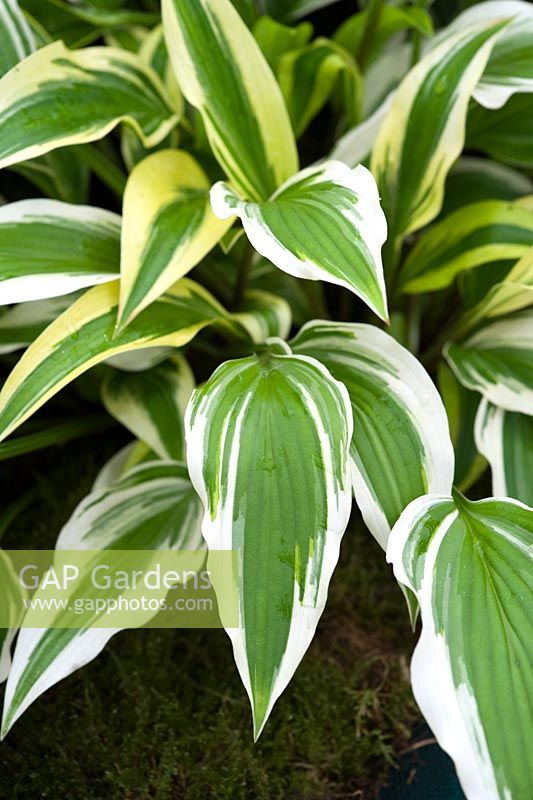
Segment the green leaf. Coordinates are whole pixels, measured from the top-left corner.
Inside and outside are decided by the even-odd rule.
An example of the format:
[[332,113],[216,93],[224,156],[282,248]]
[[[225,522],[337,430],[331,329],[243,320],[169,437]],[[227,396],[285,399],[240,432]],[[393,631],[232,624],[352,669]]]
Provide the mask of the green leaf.
[[170,99],[158,76],[137,56],[126,51],[107,47],[95,47],[71,52],[59,40],[29,56],[0,80],[0,168],[42,155],[58,147],[89,142],[102,138],[122,121],[134,128],[146,145],[155,145],[165,137],[178,121]]
[[102,389],[102,402],[109,413],[162,458],[184,459],[184,435],[183,420],[186,407],[195,385],[195,379],[184,357],[177,356],[146,371],[138,372],[126,372],[114,371],[104,383]]
[[115,335],[119,288],[115,282],[95,287],[87,292],[43,332],[24,354],[4,384],[0,396],[0,440],[5,438],[62,388],[91,367],[113,356],[150,347],[182,347],[206,326],[225,317],[225,311],[210,294],[192,281],[181,279],[166,294],[138,316],[134,322],[122,333]]
[[199,262],[215,245],[231,224],[218,219],[212,212],[209,199],[210,182],[194,158],[182,150],[164,150],[147,157],[135,167],[128,180],[124,197],[121,258],[121,289],[119,324],[124,326]]
[[318,38],[312,44],[284,55],[280,58],[277,73],[281,89],[285,98],[296,136],[300,137],[310,123],[330,98],[335,88],[340,81],[344,97],[344,104],[348,111],[348,117],[352,123],[358,119],[361,113],[362,87],[361,77],[354,59],[342,48],[324,38]]
[[498,21],[505,18],[511,19],[511,23],[504,29],[496,42],[482,76],[473,94],[475,100],[490,110],[501,108],[515,92],[533,92],[533,8],[531,3],[520,0],[495,0],[476,4],[459,15],[449,27],[449,31],[461,30],[468,26],[481,22]]
[[466,114],[471,95],[484,69],[496,37],[505,23],[490,22],[472,26],[448,36],[436,47],[424,56],[403,80],[395,94],[389,111],[381,128],[372,154],[371,169],[376,177],[392,233],[396,236],[414,231],[431,221],[439,212],[442,203],[446,174],[463,149]]
[[511,497],[533,507],[533,482],[531,478],[533,470],[533,416],[508,411],[493,405],[483,398],[480,404],[475,424],[475,438],[478,449],[490,463],[492,474],[492,491],[495,496]]
[[455,456],[455,465],[454,482],[460,491],[465,491],[472,486],[483,473],[487,465],[484,459],[477,451],[474,435],[474,423],[481,398],[478,393],[468,390],[456,379],[453,372],[443,360],[438,364],[438,387],[445,405]]
[[[430,14],[423,8],[416,6],[399,7],[389,5],[382,7],[370,41],[366,63],[370,63],[383,49],[390,38],[403,31],[412,29],[425,36],[431,36],[433,32],[433,24]],[[366,9],[346,19],[335,33],[333,37],[334,41],[355,55],[359,52],[367,29],[369,11]]]
[[14,306],[0,315],[0,356],[25,348],[40,335],[48,325],[52,322],[62,313],[77,299],[79,295],[75,294],[60,297],[24,303]]
[[36,42],[30,27],[19,6],[18,0],[0,0],[0,39],[2,46],[0,53],[0,76],[2,76],[36,49]]
[[467,146],[472,149],[480,150],[488,154],[493,158],[508,164],[529,169],[533,169],[533,127],[532,100],[530,94],[514,95],[500,110],[487,110],[480,106],[473,107],[468,115],[467,136]]
[[391,528],[410,501],[427,492],[449,492],[452,486],[454,459],[446,415],[442,402],[428,374],[416,358],[390,336],[376,327],[368,325],[314,321],[305,325],[289,345],[294,352],[312,357],[324,364],[336,380],[341,381],[347,388],[354,418],[354,430],[350,451],[353,468],[353,485],[355,497],[367,527],[385,550]]
[[279,342],[280,354],[269,353],[223,364],[193,396],[186,417],[187,454],[191,479],[205,506],[202,532],[210,550],[240,550],[240,583],[234,587],[239,599],[241,627],[227,630],[233,644],[236,663],[252,704],[255,738],[259,736],[275,702],[289,682],[310,643],[326,602],[327,588],[339,554],[340,541],[348,521],[351,505],[350,469],[348,452],[352,431],[352,414],[346,390],[314,359],[293,355]]
[[444,354],[460,382],[465,386],[480,393],[491,402],[507,410],[530,414],[533,407],[533,310],[528,310],[516,315],[492,323],[478,331],[462,344],[449,342],[444,349]]
[[455,331],[456,337],[458,332],[463,335],[484,320],[502,316],[525,308],[533,304],[533,248],[530,248],[526,253],[506,275],[504,279],[494,284],[489,290],[483,299],[461,317]]
[[253,26],[253,34],[271,68],[275,72],[281,57],[287,53],[301,48],[308,44],[313,34],[313,25],[309,22],[303,22],[293,27],[282,24],[268,16],[260,16]]
[[511,202],[495,200],[488,200],[460,208],[432,227],[417,243],[405,261],[399,280],[403,291],[413,293],[437,290],[449,286],[459,273],[497,261],[519,259],[533,246],[533,211],[521,205],[520,201]]
[[473,503],[458,495],[453,499],[432,495],[416,499],[405,511],[391,534],[387,560],[393,564],[396,578],[414,591],[419,601],[422,620],[422,632],[411,663],[411,677],[415,698],[441,746],[454,760],[466,797],[499,800],[506,798],[527,798],[533,795],[533,777],[529,762],[529,737],[533,688],[533,661],[531,651],[533,628],[530,611],[533,601],[533,578],[531,568],[533,533],[533,510],[515,501],[490,499]]
[[129,9],[97,7],[78,2],[74,4],[65,0],[48,0],[54,7],[92,26],[106,29],[121,26],[150,26],[158,21],[159,15],[154,12],[140,11]]
[[[88,550],[115,549],[144,551],[137,562],[140,569],[150,569],[148,550],[197,550],[201,548],[201,506],[188,477],[186,467],[179,463],[154,461],[133,468],[111,486],[91,492],[80,504],[62,530],[56,546],[58,550]],[[52,686],[95,658],[118,630],[104,627],[52,628],[23,628],[19,634],[5,695],[2,733],[4,737],[15,722],[39,696]],[[105,610],[94,614],[94,625],[105,614]],[[146,611],[144,623],[154,616],[154,611]]]
[[64,295],[82,288],[115,279],[119,271],[121,218],[117,215],[104,209],[74,205],[43,199],[21,201],[0,207],[0,304],[4,305]]
[[225,183],[216,183],[211,192],[211,202],[216,215],[222,218],[240,217],[249,240],[257,251],[285,272],[300,278],[324,281],[345,287],[363,299],[375,313],[383,319],[387,319],[387,303],[381,256],[381,247],[386,238],[386,222],[380,206],[376,185],[369,171],[360,166],[352,170],[342,163],[330,161],[302,171],[281,187],[268,202],[252,203],[242,199]]
[[520,172],[502,164],[483,158],[462,156],[447,176],[443,206],[441,212],[443,218],[459,208],[484,200],[514,200],[524,195],[533,194],[533,183],[530,178]]
[[12,623],[9,628],[0,629],[0,684],[6,680],[11,670],[11,648],[20,620],[21,599],[26,595],[14,570],[12,562],[0,549],[0,596],[3,607],[9,609],[7,616],[11,619]]
[[231,182],[250,199],[266,199],[298,169],[298,159],[294,137],[282,95],[269,66],[252,35],[228,0],[163,0],[162,7],[165,38],[176,77],[187,100],[201,112],[212,149]]
[[165,85],[172,99],[174,107],[181,117],[184,109],[184,101],[173,71],[164,37],[163,25],[157,25],[144,39],[139,49],[139,55],[141,59],[157,73]]
[[259,345],[271,337],[288,338],[292,322],[292,313],[289,305],[284,298],[259,289],[249,289],[245,295],[239,311],[231,315],[231,319],[241,325],[246,331],[252,342]]
[[19,0],[19,4],[29,16],[29,22],[39,47],[54,40],[61,40],[69,47],[81,47],[91,43],[102,36],[103,30],[76,17],[54,4],[53,0]]

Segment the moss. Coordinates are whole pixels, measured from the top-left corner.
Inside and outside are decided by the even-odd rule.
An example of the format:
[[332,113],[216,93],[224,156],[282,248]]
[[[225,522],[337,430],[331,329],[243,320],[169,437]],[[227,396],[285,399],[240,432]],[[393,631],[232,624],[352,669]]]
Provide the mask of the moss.
[[[258,744],[253,744],[249,705],[233,664],[229,641],[222,631],[130,631],[119,634],[96,661],[50,690],[31,707],[0,746],[0,797],[24,800],[60,797],[75,800],[210,800],[355,798],[374,798],[397,754],[405,745],[419,718],[408,686],[406,655],[413,644],[402,599],[379,549],[356,520],[344,538],[341,564],[333,579],[328,606],[315,639],[298,672],[279,702]],[[6,537],[5,546],[51,546],[60,527],[87,489],[102,455],[84,455],[81,445],[74,460],[72,447],[49,454],[39,460],[40,501],[19,518]],[[34,480],[37,474],[28,467],[25,480]],[[117,445],[109,441],[103,448],[113,452]]]

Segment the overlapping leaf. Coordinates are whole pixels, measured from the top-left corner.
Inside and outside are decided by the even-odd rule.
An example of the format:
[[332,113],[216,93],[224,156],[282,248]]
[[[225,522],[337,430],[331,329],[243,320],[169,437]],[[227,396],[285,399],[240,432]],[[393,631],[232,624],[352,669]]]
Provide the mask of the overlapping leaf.
[[492,486],[494,495],[514,498],[533,507],[533,416],[504,410],[483,399],[478,410],[475,426],[475,435],[477,447],[490,463],[492,474]]
[[0,0],[0,39],[2,46],[0,53],[0,77],[8,71],[36,49],[35,39],[30,27],[20,8],[17,0]]
[[106,47],[95,47],[72,52],[57,40],[29,56],[0,80],[0,168],[42,155],[58,147],[90,142],[103,137],[120,122],[125,122],[135,130],[147,146],[158,144],[177,123],[178,118],[166,90],[158,76],[137,56],[124,50]]
[[278,85],[258,45],[229,0],[163,0],[162,7],[165,36],[172,65],[179,84],[187,100],[201,112],[213,152],[233,184],[248,199],[266,199],[298,169],[298,156],[289,117]]
[[395,236],[416,230],[431,221],[439,212],[442,202],[446,174],[462,150],[467,109],[470,97],[485,67],[496,38],[505,23],[491,21],[469,27],[449,35],[423,58],[407,75],[396,92],[372,153],[371,168],[376,177],[390,226]]
[[[191,485],[185,465],[171,461],[152,461],[133,468],[110,486],[94,490],[84,499],[60,533],[56,548],[64,550],[98,550],[102,549],[141,550],[145,558],[148,550],[199,550],[201,546],[201,504]],[[5,695],[2,731],[3,737],[26,709],[46,690],[98,656],[109,640],[120,631],[108,627],[60,628],[26,628],[19,634]],[[138,560],[139,568],[149,569],[151,562]],[[145,624],[154,615],[154,611],[148,611],[143,615]],[[94,612],[94,625],[104,612]]]
[[88,286],[116,279],[120,262],[120,217],[112,212],[97,208],[73,205],[45,199],[20,201],[0,207],[0,305],[42,299],[67,294]]
[[345,287],[361,297],[378,316],[387,320],[387,303],[380,249],[386,238],[386,221],[380,206],[376,184],[369,171],[361,165],[353,171],[341,162],[329,162],[301,171],[277,191],[268,202],[252,203],[240,198],[228,184],[218,182],[211,191],[212,206],[218,217],[229,218],[237,214],[241,219],[248,238],[256,250],[282,270],[297,277],[324,281]]
[[181,357],[175,357],[146,371],[136,373],[115,371],[105,382],[102,388],[102,401],[109,413],[119,421],[162,458],[184,459],[184,435],[183,420],[186,407],[195,385],[194,377],[185,359]]
[[235,588],[239,598],[240,628],[227,630],[233,644],[236,663],[252,704],[255,736],[259,735],[278,697],[287,685],[309,645],[326,601],[328,583],[338,558],[341,537],[348,522],[351,504],[349,448],[352,432],[352,412],[346,390],[316,360],[286,353],[280,343],[281,355],[271,351],[260,356],[224,363],[193,396],[186,419],[187,454],[191,478],[206,507],[202,531],[210,550],[237,549],[241,554],[240,583]]
[[431,495],[413,501],[405,511],[392,532],[387,557],[393,564],[396,577],[415,592],[420,605],[423,631],[412,660],[411,677],[415,697],[440,745],[453,758],[466,796],[488,800],[529,797],[533,791],[533,778],[529,764],[528,748],[533,687],[533,660],[531,650],[533,627],[530,611],[533,600],[533,578],[531,568],[533,537],[533,510],[515,501],[494,499],[472,503],[458,495],[453,498]]
[[496,261],[518,259],[533,247],[533,211],[521,205],[521,201],[510,202],[495,200],[487,200],[460,208],[432,227],[419,241],[405,261],[400,277],[402,287],[405,292],[433,291],[450,285],[459,273]]
[[386,548],[389,533],[402,511],[411,500],[427,492],[450,492],[453,479],[454,457],[445,410],[431,379],[416,358],[386,333],[371,325],[319,322],[306,324],[290,344],[294,352],[311,356],[325,365],[334,377],[347,387],[354,417],[354,431],[350,449],[353,466],[353,484],[355,497],[367,525],[382,547]]
[[209,199],[210,184],[206,175],[192,156],[181,150],[164,150],[153,154],[140,162],[130,175],[124,197],[121,260],[121,296],[119,316],[121,325],[125,325],[200,261],[214,246],[232,222],[222,222],[212,212]]
[[115,282],[95,287],[87,292],[43,332],[24,354],[4,384],[0,396],[0,439],[5,438],[65,385],[97,363],[116,355],[145,348],[166,346],[181,347],[189,341],[205,326],[226,316],[224,310],[210,294],[192,281],[181,279],[161,298],[138,316],[124,332],[115,335],[119,288]]
[[492,323],[478,331],[463,343],[447,343],[444,353],[450,365],[463,385],[482,394],[490,402],[507,410],[530,414],[533,408],[533,311],[528,310]]

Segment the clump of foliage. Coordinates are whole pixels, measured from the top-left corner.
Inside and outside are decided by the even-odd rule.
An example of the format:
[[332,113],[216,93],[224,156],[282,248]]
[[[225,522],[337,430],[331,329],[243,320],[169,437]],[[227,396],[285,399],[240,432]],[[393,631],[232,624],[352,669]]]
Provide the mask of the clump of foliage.
[[[87,398],[98,392],[105,409],[136,438],[110,461],[58,537],[57,548],[117,548],[150,549],[197,549],[238,551],[241,563],[232,589],[239,607],[239,626],[227,627],[238,670],[251,704],[256,740],[313,639],[355,497],[366,526],[386,552],[414,623],[419,614],[423,629],[410,667],[414,694],[439,743],[452,756],[467,798],[529,798],[533,788],[525,744],[530,724],[533,495],[528,466],[533,462],[533,214],[532,169],[533,6],[519,0],[491,0],[473,5],[434,31],[434,18],[423,4],[390,5],[372,0],[325,39],[300,17],[327,1],[255,4],[252,0],[162,0],[161,7],[107,0],[24,2],[0,0],[2,36],[0,167],[18,173],[44,195],[0,206],[0,299],[8,308],[0,319],[3,355],[25,349],[0,392],[0,436],[4,439],[29,420],[35,431],[6,442],[3,457],[83,434],[103,419],[76,418],[39,426],[32,415],[89,369],[93,378],[77,387]],[[3,734],[44,691],[98,655],[114,632],[95,624],[78,630],[21,628],[11,657],[17,624],[3,635],[2,677],[7,678]],[[122,211],[87,205],[91,173],[122,201]],[[489,462],[495,498],[477,500],[479,479]]]

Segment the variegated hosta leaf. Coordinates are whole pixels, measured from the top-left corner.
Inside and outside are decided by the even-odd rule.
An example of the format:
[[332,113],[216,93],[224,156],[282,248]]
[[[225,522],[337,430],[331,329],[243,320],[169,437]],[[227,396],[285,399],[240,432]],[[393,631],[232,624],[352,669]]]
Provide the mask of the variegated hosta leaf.
[[361,77],[354,59],[344,49],[327,39],[318,38],[311,44],[283,55],[279,62],[277,74],[297,138],[301,135],[330,98],[336,86],[340,80],[349,119],[354,123],[360,115],[360,108],[362,97]]
[[[92,550],[107,549],[136,550],[197,550],[201,548],[201,505],[191,485],[185,465],[171,461],[154,461],[134,467],[112,485],[92,492],[83,500],[61,531],[56,547],[63,550]],[[48,689],[97,657],[111,638],[120,631],[114,628],[88,627],[80,628],[23,628],[19,634],[5,695],[2,735],[5,736],[14,723],[35,700]],[[154,612],[146,611],[142,624],[154,617]],[[94,612],[94,625],[102,617],[105,612]],[[150,569],[150,562],[139,563],[139,569]]]
[[201,112],[212,149],[233,185],[249,199],[266,199],[298,169],[298,158],[293,132],[280,89],[258,45],[229,0],[163,0],[162,7],[165,36],[172,65],[179,84],[187,100]]
[[429,492],[450,492],[453,479],[454,457],[445,410],[438,393],[428,374],[415,357],[388,334],[371,325],[321,322],[312,322],[305,325],[290,345],[294,352],[311,356],[324,364],[335,378],[347,387],[354,417],[354,431],[349,453],[354,464],[353,479],[354,494],[366,524],[382,547],[386,548],[390,530],[407,504],[420,495]]
[[491,402],[507,410],[531,415],[533,408],[533,310],[528,310],[511,317],[499,320],[484,327],[463,343],[448,343],[444,349],[444,354],[461,383],[468,388],[479,392]]
[[438,387],[445,406],[455,457],[454,483],[460,491],[465,492],[475,483],[485,470],[487,465],[485,459],[478,452],[474,438],[474,423],[481,399],[479,394],[465,388],[456,378],[453,372],[446,362],[441,361],[438,366]]
[[270,66],[276,72],[281,57],[287,53],[306,47],[313,35],[313,25],[308,20],[296,25],[284,25],[271,17],[262,15],[258,17],[253,26],[253,34]]
[[18,4],[18,0],[0,0],[0,40],[2,44],[0,51],[0,77],[8,71],[36,49],[35,38],[27,21]]
[[501,108],[515,92],[533,92],[533,7],[531,3],[520,0],[490,0],[476,4],[459,15],[453,22],[448,30],[460,30],[471,25],[492,20],[511,19],[510,23],[497,39],[483,74],[473,94],[476,101],[489,109]]
[[511,202],[496,200],[487,200],[460,208],[432,227],[419,241],[406,260],[400,276],[402,290],[412,293],[431,291],[449,286],[460,272],[496,261],[517,259],[524,255],[533,245],[533,211],[522,206],[519,201]]
[[215,245],[231,224],[218,219],[212,212],[209,199],[210,182],[194,158],[182,150],[163,150],[147,157],[135,167],[128,180],[124,197],[121,260],[121,292],[119,322],[121,326],[128,324],[133,318],[201,260]]
[[442,218],[458,209],[483,200],[492,200],[496,199],[512,201],[524,195],[533,194],[533,181],[527,176],[517,170],[495,161],[491,161],[483,157],[463,156],[456,163],[448,175],[445,188],[444,202],[441,211]]
[[472,308],[465,313],[458,323],[458,327],[463,334],[482,321],[486,319],[502,316],[525,308],[533,304],[533,248],[530,248],[508,273],[503,280],[493,285],[483,299]]
[[257,251],[285,272],[300,278],[324,281],[345,287],[363,299],[375,313],[383,319],[387,319],[387,302],[381,255],[381,248],[387,236],[387,228],[374,179],[366,167],[360,166],[353,170],[340,162],[328,162],[305,169],[294,176],[266,202],[254,203],[241,199],[227,183],[217,183],[211,191],[211,201],[215,213],[222,218],[240,217],[249,240]]
[[442,748],[453,758],[466,796],[472,800],[517,800],[533,796],[533,778],[529,756],[529,736],[531,728],[531,699],[533,692],[532,624],[533,580],[531,565],[533,537],[533,510],[515,501],[492,498],[473,503],[460,496],[454,498],[431,495],[414,500],[405,511],[392,532],[387,557],[393,564],[396,578],[414,591],[419,601],[422,620],[422,632],[411,663],[411,679],[416,700]]
[[18,201],[0,207],[0,305],[23,302],[64,295],[85,287],[115,279],[118,274],[120,258],[120,234],[121,220],[119,216],[104,209],[75,205],[44,199]]
[[77,298],[77,294],[44,300],[22,303],[4,312],[0,317],[0,355],[8,354],[27,347],[52,322],[70,306]]
[[470,111],[468,117],[466,140],[467,147],[485,152],[493,158],[505,163],[531,169],[533,168],[533,114],[531,113],[532,99],[529,94],[519,94],[514,96],[500,109],[494,111],[485,109],[480,106],[474,106]]
[[428,53],[406,76],[395,93],[390,109],[381,128],[372,154],[371,169],[377,180],[389,224],[395,236],[414,231],[431,221],[438,213],[442,204],[445,178],[449,169],[462,150],[467,109],[471,95],[484,69],[494,42],[504,23],[494,21],[469,27],[446,37],[444,41]]
[[139,49],[139,55],[159,76],[165,85],[172,100],[177,113],[181,116],[184,108],[184,100],[176,80],[169,57],[167,48],[165,43],[163,25],[158,25],[146,36]]
[[184,438],[183,419],[186,407],[195,385],[195,379],[184,357],[177,356],[145,372],[124,372],[114,371],[104,383],[102,389],[102,401],[108,412],[162,458],[184,459]]
[[493,495],[511,497],[533,507],[533,416],[507,411],[494,405],[483,399],[480,404],[475,425],[475,436],[477,447],[490,463],[492,474]]
[[0,80],[0,168],[42,155],[59,147],[90,142],[103,137],[121,121],[134,128],[147,146],[156,145],[179,121],[166,90],[156,73],[147,67],[139,57],[126,51],[107,47],[95,47],[71,52],[61,41],[56,41],[29,56]]
[[129,470],[143,462],[154,460],[154,455],[144,443],[136,439],[122,448],[109,459],[100,469],[93,483],[91,490],[93,493],[110,487],[126,474]]
[[268,338],[277,337],[284,339],[288,337],[292,322],[292,314],[290,306],[284,298],[262,290],[248,290],[245,295],[240,311],[232,314],[232,320],[238,322],[246,331],[251,340],[256,344],[264,343]]
[[380,128],[388,112],[393,96],[392,92],[385,99],[379,107],[366,119],[358,125],[350,130],[338,140],[330,154],[329,159],[340,161],[353,168],[366,160],[374,145]]
[[352,433],[352,413],[346,390],[317,360],[287,353],[278,355],[273,352],[223,364],[203,387],[196,390],[189,406],[185,422],[189,470],[193,484],[203,500],[205,511],[202,532],[210,550],[240,550],[240,584],[234,588],[239,597],[240,628],[227,630],[232,641],[236,663],[252,704],[255,738],[259,735],[278,697],[286,687],[310,643],[325,604],[328,584],[339,555],[340,540],[348,522],[351,504],[349,445]]
[[188,279],[181,279],[166,294],[138,316],[126,330],[115,335],[119,288],[116,282],[95,287],[87,292],[71,306],[36,339],[24,354],[4,384],[0,396],[0,440],[6,437],[63,387],[91,367],[112,356],[139,349],[164,346],[181,347],[193,338],[201,329],[224,316],[225,312],[215,299],[204,289]]
[[0,629],[0,683],[4,682],[8,676],[11,668],[11,647],[20,622],[20,615],[21,601],[24,597],[25,593],[15,572],[11,561],[0,549],[0,600],[4,609],[8,609],[6,616],[10,621],[10,628]]

